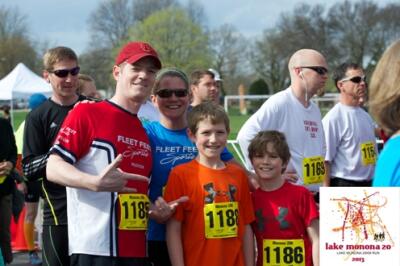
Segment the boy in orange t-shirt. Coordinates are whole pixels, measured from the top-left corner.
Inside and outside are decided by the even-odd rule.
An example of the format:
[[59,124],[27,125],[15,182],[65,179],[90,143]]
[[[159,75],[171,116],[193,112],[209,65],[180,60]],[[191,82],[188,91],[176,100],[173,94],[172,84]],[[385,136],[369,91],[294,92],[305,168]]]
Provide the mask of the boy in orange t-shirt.
[[214,266],[227,265],[231,266],[254,265],[254,245],[251,226],[249,225],[255,220],[246,174],[241,168],[236,165],[222,162],[220,155],[226,144],[229,131],[229,119],[222,107],[210,102],[206,102],[194,107],[188,115],[188,135],[194,141],[198,151],[198,156],[193,160],[172,169],[169,177],[164,196],[167,201],[173,200],[183,196],[188,196],[190,200],[178,206],[174,215],[167,223],[167,243],[172,265],[177,266]]

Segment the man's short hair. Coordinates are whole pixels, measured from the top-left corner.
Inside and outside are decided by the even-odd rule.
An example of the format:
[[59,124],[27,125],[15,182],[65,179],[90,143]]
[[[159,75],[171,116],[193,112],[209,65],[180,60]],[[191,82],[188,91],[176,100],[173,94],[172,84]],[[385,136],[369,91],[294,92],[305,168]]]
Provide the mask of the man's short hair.
[[332,78],[336,87],[338,91],[339,93],[340,91],[337,84],[338,82],[346,77],[346,72],[351,69],[362,69],[362,67],[355,63],[349,63],[345,62],[347,63],[343,63],[337,67],[334,71],[332,75]]
[[76,61],[78,64],[78,58],[76,54],[72,49],[67,47],[60,46],[58,47],[53,48],[49,49],[44,55],[43,58],[43,62],[44,70],[48,71],[52,71],[55,64],[61,61],[66,60]]
[[190,78],[190,84],[193,85],[198,85],[198,84],[203,77],[203,76],[208,75],[212,77],[214,80],[214,73],[208,70],[196,70],[192,72]]
[[[260,131],[252,140],[248,148],[248,152],[250,161],[255,157],[262,157],[267,154],[267,147],[269,143],[272,143],[275,150],[278,155],[284,164],[288,163],[291,157],[289,147],[284,134],[278,131],[274,130],[269,130],[265,131]],[[285,169],[281,172],[283,173]]]
[[212,124],[224,123],[225,127],[228,133],[230,130],[229,122],[229,118],[225,110],[221,106],[209,101],[206,101],[198,105],[197,105],[190,110],[188,114],[188,127],[190,131],[194,134],[198,131],[198,124],[202,121],[209,119]]

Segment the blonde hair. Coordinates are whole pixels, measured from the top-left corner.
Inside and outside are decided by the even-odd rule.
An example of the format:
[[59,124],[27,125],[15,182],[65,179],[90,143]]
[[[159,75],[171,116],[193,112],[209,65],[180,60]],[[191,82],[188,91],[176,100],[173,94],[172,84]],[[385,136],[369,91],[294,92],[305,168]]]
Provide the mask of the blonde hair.
[[63,60],[69,60],[76,61],[78,64],[78,58],[76,54],[72,49],[67,47],[60,46],[48,50],[44,55],[43,58],[43,65],[45,70],[50,71],[54,70],[53,68],[55,64]]
[[84,74],[79,74],[78,77],[78,84],[77,93],[80,94],[81,94],[84,87],[85,82],[94,82],[94,80],[91,76]]
[[372,75],[369,88],[369,104],[371,113],[378,123],[385,131],[389,136],[391,135],[400,129],[400,40],[398,40],[390,45],[383,54],[378,63]]

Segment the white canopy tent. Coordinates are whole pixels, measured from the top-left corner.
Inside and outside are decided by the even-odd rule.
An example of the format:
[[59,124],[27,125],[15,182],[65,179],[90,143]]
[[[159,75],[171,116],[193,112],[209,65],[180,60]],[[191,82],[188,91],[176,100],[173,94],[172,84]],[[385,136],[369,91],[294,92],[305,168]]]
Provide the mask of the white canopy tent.
[[52,90],[51,85],[42,78],[33,72],[22,63],[20,63],[6,76],[0,80],[0,100],[11,100],[15,98],[29,98],[29,96],[35,93],[42,93],[46,95],[50,95]]
[[12,110],[13,108],[12,99],[28,99],[32,94],[37,93],[42,93],[46,95],[46,96],[50,96],[52,91],[51,85],[44,80],[44,79],[33,72],[22,63],[20,63],[6,76],[0,80],[0,100],[9,100],[11,109],[11,119],[13,125],[13,114]]

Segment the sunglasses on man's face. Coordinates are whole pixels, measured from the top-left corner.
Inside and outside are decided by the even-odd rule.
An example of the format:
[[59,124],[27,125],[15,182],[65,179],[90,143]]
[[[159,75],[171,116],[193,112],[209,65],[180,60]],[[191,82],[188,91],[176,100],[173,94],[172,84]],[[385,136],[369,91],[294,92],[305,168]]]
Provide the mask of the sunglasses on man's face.
[[301,68],[307,68],[312,70],[316,72],[320,75],[324,75],[328,73],[328,69],[324,67],[320,66],[301,66]]
[[179,98],[186,97],[188,94],[188,90],[186,89],[164,89],[157,91],[155,94],[161,98],[168,98],[172,96],[173,94],[177,97]]
[[71,69],[62,69],[51,71],[48,72],[55,74],[57,77],[64,78],[68,76],[68,74],[72,74],[70,75],[75,76],[79,74],[80,68],[78,66]]
[[343,81],[350,81],[357,84],[361,83],[361,81],[367,82],[366,81],[366,76],[352,76],[354,77],[350,77],[340,80]]

